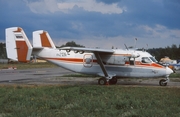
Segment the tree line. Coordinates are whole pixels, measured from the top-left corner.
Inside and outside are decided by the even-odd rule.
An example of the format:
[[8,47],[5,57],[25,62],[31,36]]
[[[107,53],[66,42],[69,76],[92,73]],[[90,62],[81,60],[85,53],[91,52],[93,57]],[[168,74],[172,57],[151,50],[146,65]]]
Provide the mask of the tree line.
[[159,61],[160,59],[165,57],[166,56],[167,56],[171,59],[176,60],[180,60],[180,44],[178,48],[177,45],[174,44],[170,47],[171,46],[168,46],[164,48],[154,48],[146,50],[152,55],[156,57],[155,58]]
[[[152,55],[155,56],[155,57],[158,61],[162,58],[166,56],[167,56],[171,59],[178,60],[180,60],[180,45],[178,46],[174,44],[172,46],[168,46],[164,48],[156,48],[148,49],[147,52],[148,52]],[[0,43],[0,59],[7,59],[6,49],[5,47],[5,43]],[[59,47],[65,47],[69,46],[74,47],[85,47],[85,46],[77,44],[73,41],[69,42],[67,42],[67,43]]]
[[7,56],[6,52],[5,43],[0,43],[0,59],[7,59]]

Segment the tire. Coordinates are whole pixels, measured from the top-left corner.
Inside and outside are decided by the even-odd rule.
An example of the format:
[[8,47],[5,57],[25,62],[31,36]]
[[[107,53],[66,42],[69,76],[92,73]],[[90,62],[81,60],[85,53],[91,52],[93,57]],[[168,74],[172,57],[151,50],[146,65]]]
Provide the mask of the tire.
[[159,81],[159,85],[162,86],[166,86],[167,84],[167,82],[164,82],[167,80],[162,79]]
[[116,84],[117,83],[117,79],[118,78],[114,77],[108,81],[110,82],[108,83],[112,84]]
[[101,78],[98,80],[98,84],[101,85],[106,85],[107,81],[106,82],[106,78]]

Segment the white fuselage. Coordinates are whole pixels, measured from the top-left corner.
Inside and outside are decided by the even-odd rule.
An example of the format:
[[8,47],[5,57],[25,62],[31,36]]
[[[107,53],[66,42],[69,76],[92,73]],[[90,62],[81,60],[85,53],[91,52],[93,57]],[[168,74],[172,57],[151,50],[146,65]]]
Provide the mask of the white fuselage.
[[[115,75],[118,77],[136,77],[140,78],[153,77],[163,77],[169,75],[173,71],[167,67],[165,67],[156,63],[154,58],[148,53],[143,51],[127,50],[123,50],[117,49],[116,51],[115,49],[113,54],[107,54],[100,53],[100,56],[106,69],[108,74]],[[33,53],[41,58],[46,59],[46,60],[66,69],[76,72],[80,73],[104,76],[102,70],[99,65],[95,56],[94,53],[87,53],[79,54],[81,53],[76,53],[73,51],[67,52],[66,50],[62,50],[49,48],[45,48],[39,51]]]

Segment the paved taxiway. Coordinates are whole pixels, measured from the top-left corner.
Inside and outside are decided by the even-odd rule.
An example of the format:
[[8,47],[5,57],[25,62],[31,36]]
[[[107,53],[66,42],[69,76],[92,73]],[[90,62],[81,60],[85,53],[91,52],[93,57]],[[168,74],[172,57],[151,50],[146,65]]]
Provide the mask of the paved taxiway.
[[3,82],[10,82],[23,80],[27,80],[27,79],[31,80],[42,79],[49,78],[57,76],[61,76],[63,75],[72,73],[72,72],[59,67],[57,68],[45,68],[31,69],[21,70],[15,69],[17,70],[9,69],[4,69],[0,70],[0,80],[1,84]]
[[[56,67],[58,68],[40,68],[36,69],[16,70],[0,70],[0,84],[40,84],[52,84],[68,85],[85,84],[90,84],[97,85],[98,78],[90,78],[92,77],[84,78],[65,77],[61,77],[64,75],[70,74],[74,74],[75,73],[68,70],[66,70],[60,67]],[[159,86],[158,81],[159,83],[159,79],[152,79],[154,78],[146,79],[137,79],[133,78],[135,79],[119,79],[117,85],[125,85],[129,86],[129,85],[148,86]],[[168,84],[168,86],[173,87],[180,87],[180,82],[176,82],[172,80]]]

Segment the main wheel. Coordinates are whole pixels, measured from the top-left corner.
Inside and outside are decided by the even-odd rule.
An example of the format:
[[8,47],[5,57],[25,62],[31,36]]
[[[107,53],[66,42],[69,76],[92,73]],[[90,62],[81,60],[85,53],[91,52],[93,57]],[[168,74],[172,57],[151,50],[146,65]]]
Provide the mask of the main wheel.
[[104,79],[103,77],[99,79],[98,82],[99,85],[106,85],[107,81],[105,77]]
[[162,86],[166,86],[167,84],[166,80],[162,79],[159,81],[159,85]]
[[117,79],[118,78],[114,77],[108,81],[110,82],[108,83],[112,84],[116,84],[117,83]]

